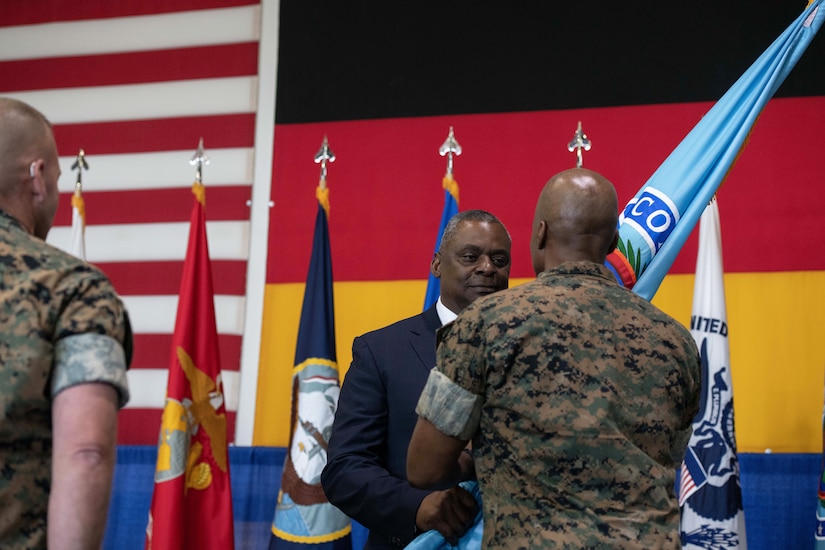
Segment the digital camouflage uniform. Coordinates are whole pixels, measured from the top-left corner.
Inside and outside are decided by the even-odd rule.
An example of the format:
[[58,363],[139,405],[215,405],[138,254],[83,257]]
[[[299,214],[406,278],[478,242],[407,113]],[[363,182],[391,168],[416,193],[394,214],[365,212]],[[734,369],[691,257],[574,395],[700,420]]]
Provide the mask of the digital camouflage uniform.
[[687,329],[643,299],[618,285],[609,269],[591,262],[567,263],[539,275],[535,281],[477,300],[439,334],[438,360],[419,401],[417,412],[446,434],[472,440],[484,507],[484,548],[632,548],[679,548],[679,510],[674,491],[674,478],[691,432],[691,421],[698,408],[701,376],[697,347]]
[[46,548],[46,517],[50,484],[52,439],[51,426],[51,403],[54,396],[67,387],[86,382],[108,382],[118,390],[120,407],[128,401],[126,369],[131,342],[131,333],[124,307],[107,278],[96,268],[31,236],[10,216],[0,210],[0,548],[7,550]]

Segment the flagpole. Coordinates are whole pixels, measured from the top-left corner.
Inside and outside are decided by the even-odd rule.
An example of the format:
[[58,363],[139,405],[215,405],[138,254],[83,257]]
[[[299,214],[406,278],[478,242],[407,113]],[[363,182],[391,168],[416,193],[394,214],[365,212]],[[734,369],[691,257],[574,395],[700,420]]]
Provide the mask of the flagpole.
[[189,162],[191,165],[196,167],[195,179],[195,183],[203,185],[203,166],[208,165],[210,161],[209,157],[205,154],[204,150],[203,137],[200,137],[198,146],[193,156]]
[[327,136],[325,135],[321,146],[314,158],[314,162],[320,164],[320,170],[319,185],[322,189],[326,189],[327,171],[327,163],[336,161],[335,153],[330,149]]
[[578,126],[573,138],[568,145],[568,151],[573,152],[575,149],[577,156],[577,162],[576,167],[581,168],[583,164],[583,154],[582,150],[589,151],[592,145],[587,136],[583,133],[581,121],[578,121]]
[[87,161],[85,159],[85,151],[81,148],[78,153],[77,157],[75,161],[71,166],[71,170],[77,170],[78,172],[76,183],[76,189],[80,189],[82,186],[82,174],[83,170],[88,170],[89,168]]
[[445,175],[445,178],[453,179],[454,157],[462,154],[462,149],[460,145],[456,140],[454,134],[454,128],[450,125],[448,137],[439,149],[439,155],[447,157],[447,167]]
[[[458,212],[459,188],[454,176],[454,157],[462,154],[462,148],[455,138],[454,128],[450,125],[448,136],[439,149],[439,155],[447,157],[447,166],[445,174],[442,180],[442,186],[445,191],[442,215],[433,254],[438,252],[445,228],[450,219]],[[435,304],[440,296],[440,280],[430,273],[428,277],[428,284],[425,292],[424,311]]]

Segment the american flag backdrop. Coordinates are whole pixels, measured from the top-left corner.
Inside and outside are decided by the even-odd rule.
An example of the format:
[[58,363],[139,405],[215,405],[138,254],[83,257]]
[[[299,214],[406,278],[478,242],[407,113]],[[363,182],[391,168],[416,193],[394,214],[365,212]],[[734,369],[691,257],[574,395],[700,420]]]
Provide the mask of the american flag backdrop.
[[[502,218],[514,238],[512,283],[532,277],[526,246],[536,193],[550,175],[576,162],[566,147],[579,120],[593,145],[583,164],[610,176],[624,205],[722,94],[804,8],[806,1],[767,0],[757,8],[741,0],[643,5],[532,2],[492,4],[458,0],[446,11],[440,4],[270,0],[87,0],[6,0],[0,18],[0,94],[17,96],[35,105],[54,121],[62,165],[62,202],[50,241],[67,247],[74,176],[69,168],[82,147],[91,168],[83,175],[87,260],[102,267],[125,297],[137,331],[131,406],[121,414],[121,443],[155,444],[187,228],[193,168],[188,163],[201,136],[211,160],[204,173],[210,252],[213,264],[221,358],[232,441],[239,445],[285,446],[288,440],[289,386],[315,210],[311,190],[319,174],[312,157],[326,134],[339,158],[331,169],[335,204],[329,220],[334,264],[338,361],[345,373],[353,337],[420,311],[443,195],[444,158],[437,151],[452,125],[464,151],[457,166],[462,209],[484,208]],[[731,338],[731,359],[750,366],[735,377],[739,451],[808,452],[821,451],[821,396],[811,380],[822,380],[823,350],[818,336],[824,310],[816,305],[825,287],[822,230],[821,139],[825,122],[824,38],[819,34],[768,105],[720,192],[727,226],[725,256],[729,313],[741,336]],[[696,241],[690,238],[653,301],[685,323],[689,319]],[[779,376],[776,365],[795,365]]]
[[[188,233],[194,168],[189,163],[201,137],[210,160],[202,176],[207,189],[206,218],[214,281],[220,356],[228,417],[229,441],[233,441],[239,402],[243,337],[247,315],[253,315],[253,372],[256,368],[260,312],[246,300],[247,279],[255,279],[249,267],[258,98],[262,81],[274,87],[274,62],[270,77],[258,78],[263,6],[257,0],[130,0],[114,2],[14,1],[4,3],[0,27],[0,95],[16,97],[36,107],[53,122],[61,163],[60,207],[47,241],[68,251],[71,239],[71,199],[77,175],[69,169],[82,147],[90,168],[82,176],[86,210],[86,260],[100,267],[111,279],[128,307],[135,335],[135,352],[129,378],[132,399],[119,417],[119,444],[156,444],[165,393],[172,333]],[[264,146],[263,190],[268,193],[275,90],[269,90],[262,109],[267,119],[258,142]]]

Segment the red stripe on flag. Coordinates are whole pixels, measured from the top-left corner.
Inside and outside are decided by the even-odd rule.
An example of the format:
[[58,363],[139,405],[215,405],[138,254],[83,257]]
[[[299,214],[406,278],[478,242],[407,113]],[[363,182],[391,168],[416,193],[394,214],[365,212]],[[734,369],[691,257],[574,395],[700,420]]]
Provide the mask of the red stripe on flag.
[[4,3],[3,16],[0,20],[0,27],[43,23],[144,15],[152,15],[172,12],[230,7],[258,4],[259,0],[119,0],[115,2],[106,0],[90,1],[64,0],[17,0]]
[[[109,277],[120,295],[126,296],[135,295],[177,295],[180,289],[183,260],[177,261],[115,262],[98,263],[94,264]],[[216,294],[241,296],[245,294],[247,261],[243,260],[212,260],[213,282]]]
[[[149,368],[168,368],[171,358],[172,334],[134,334],[134,348],[132,364],[130,368],[134,369]],[[242,336],[237,335],[218,334],[219,357],[222,371],[239,371],[240,365]]]
[[682,506],[687,499],[695,492],[696,486],[692,477],[689,472],[685,463],[683,462],[681,467],[680,480],[679,500],[679,505]]
[[[125,445],[157,445],[161,423],[162,409],[135,409],[122,409],[118,416],[118,444]],[[236,412],[227,411],[227,441],[234,441]]]
[[[84,189],[83,195],[86,207],[86,226],[116,224],[178,222],[188,221],[193,198],[191,187],[139,190],[129,191],[89,191]],[[207,187],[206,205],[209,221],[249,220],[250,208],[246,203],[251,197],[251,185],[237,186]],[[70,226],[72,218],[71,193],[63,193],[61,197],[55,219],[54,226]]]
[[258,44],[254,42],[234,44],[111,54],[17,60],[0,62],[0,90],[15,91],[132,84],[167,81],[257,75]]
[[173,150],[193,150],[202,136],[206,149],[237,147],[252,147],[254,143],[255,127],[255,113],[206,116],[77,124],[55,125],[54,132],[59,151],[65,154],[72,154],[82,148],[89,156],[90,163],[94,154],[134,153]]
[[[584,120],[588,136],[601,140],[587,153],[585,166],[606,175],[617,187],[620,205],[624,206],[712,105],[697,103],[490,114],[481,114],[277,125],[275,130],[272,199],[276,205],[270,223],[267,283],[288,283],[305,281],[317,202],[310,190],[318,182],[318,166],[310,161],[308,151],[315,151],[325,134],[338,159],[330,170],[330,239],[336,281],[426,280],[444,198],[441,182],[445,165],[436,148],[451,125],[464,150],[456,165],[456,178],[461,188],[460,210],[479,208],[491,211],[504,222],[513,239],[512,278],[534,277],[532,265],[523,244],[530,241],[533,208],[540,189],[554,172],[574,165],[575,160],[565,146],[579,120]],[[821,234],[825,190],[820,169],[821,145],[814,140],[798,140],[799,127],[787,121],[805,121],[805,128],[825,128],[825,96],[774,99],[769,102],[726,182],[720,187],[720,212],[725,222],[725,272],[816,271],[825,269],[825,239],[809,237]],[[697,242],[695,233],[684,246],[670,272],[694,274]],[[366,263],[347,243],[368,243],[371,250],[380,251]],[[404,141],[403,156],[374,154],[394,140]],[[403,228],[403,247],[394,231],[385,230],[389,226]],[[791,180],[787,190],[779,190],[778,184]],[[388,175],[402,173],[388,185]],[[735,246],[731,243],[756,243],[752,246]],[[793,177],[788,180],[788,166],[793,166]]]

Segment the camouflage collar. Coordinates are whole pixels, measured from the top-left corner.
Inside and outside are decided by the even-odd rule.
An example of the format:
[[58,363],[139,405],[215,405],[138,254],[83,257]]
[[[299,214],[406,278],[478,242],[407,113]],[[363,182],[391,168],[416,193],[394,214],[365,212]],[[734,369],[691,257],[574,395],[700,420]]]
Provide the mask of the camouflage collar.
[[15,227],[21,230],[25,230],[18,220],[0,208],[0,227],[7,229]]
[[584,276],[590,276],[602,278],[614,283],[617,283],[616,279],[612,272],[604,265],[586,261],[576,261],[572,262],[565,262],[552,269],[543,272],[539,274],[538,279],[561,275]]

